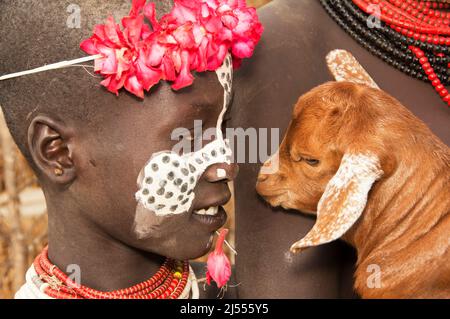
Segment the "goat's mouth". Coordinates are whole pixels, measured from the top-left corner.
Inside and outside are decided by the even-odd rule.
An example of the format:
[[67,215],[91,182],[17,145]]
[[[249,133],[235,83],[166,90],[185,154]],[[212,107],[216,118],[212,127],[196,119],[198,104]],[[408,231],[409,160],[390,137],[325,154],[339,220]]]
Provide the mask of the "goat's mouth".
[[281,207],[285,209],[290,209],[285,207],[289,200],[288,191],[278,193],[274,194],[261,194],[260,192],[260,196],[269,204],[273,207]]
[[315,214],[315,211],[307,209],[305,205],[302,205],[298,203],[288,190],[275,194],[265,195],[261,195],[268,204],[273,207],[280,207],[286,210],[294,210],[302,212],[308,214]]
[[272,186],[274,185],[270,185],[263,183],[258,182],[256,185],[256,191],[260,196],[266,200],[284,196],[288,191],[287,189],[281,188],[276,188]]

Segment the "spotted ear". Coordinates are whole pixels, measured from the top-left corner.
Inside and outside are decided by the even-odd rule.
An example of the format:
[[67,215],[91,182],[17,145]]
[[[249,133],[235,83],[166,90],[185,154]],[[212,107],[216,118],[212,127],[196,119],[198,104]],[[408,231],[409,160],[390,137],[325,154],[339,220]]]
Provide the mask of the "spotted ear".
[[334,241],[346,233],[360,217],[366,205],[369,192],[374,182],[378,180],[383,174],[379,159],[375,154],[365,154],[345,154],[337,172],[327,185],[323,194],[318,204],[317,216],[317,220],[314,226],[304,238],[292,245],[291,250],[293,253],[297,253],[309,247],[316,246]]

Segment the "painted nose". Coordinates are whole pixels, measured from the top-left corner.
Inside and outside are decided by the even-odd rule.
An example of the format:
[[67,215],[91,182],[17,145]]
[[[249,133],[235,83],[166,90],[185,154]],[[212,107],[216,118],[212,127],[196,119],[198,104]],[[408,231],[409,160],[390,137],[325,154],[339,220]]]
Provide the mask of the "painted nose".
[[224,181],[229,182],[234,180],[237,176],[239,169],[238,165],[233,163],[234,164],[218,163],[220,164],[215,164],[210,166],[205,172],[204,176],[207,181],[210,182],[215,182]]

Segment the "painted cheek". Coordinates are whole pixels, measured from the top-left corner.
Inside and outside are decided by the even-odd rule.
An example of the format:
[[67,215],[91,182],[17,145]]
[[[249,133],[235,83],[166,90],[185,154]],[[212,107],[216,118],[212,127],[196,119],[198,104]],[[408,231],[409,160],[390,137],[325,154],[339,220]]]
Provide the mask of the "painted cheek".
[[181,156],[175,153],[169,152],[165,152],[155,155],[144,169],[144,172],[140,189],[136,194],[136,199],[147,209],[160,216],[185,213],[189,210],[195,197],[194,189],[199,179],[207,168],[212,165],[219,163],[231,164],[231,150],[227,141],[217,139],[204,147],[201,151]]

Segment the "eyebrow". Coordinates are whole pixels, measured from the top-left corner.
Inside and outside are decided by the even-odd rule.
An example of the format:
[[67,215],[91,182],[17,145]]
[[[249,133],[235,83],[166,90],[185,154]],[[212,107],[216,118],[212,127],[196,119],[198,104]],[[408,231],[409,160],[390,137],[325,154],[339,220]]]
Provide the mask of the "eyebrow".
[[194,102],[190,102],[187,106],[193,109],[193,110],[184,116],[184,118],[180,119],[180,123],[183,123],[192,122],[191,128],[189,129],[193,129],[195,127],[193,125],[195,120],[200,120],[204,121],[208,119],[209,118],[208,114],[211,110],[212,109],[217,107],[212,103],[203,101],[199,102],[193,101]]
[[291,145],[288,149],[289,155],[297,155],[302,157],[303,158],[316,158],[318,157],[310,153],[305,151],[302,149],[297,147],[295,150],[295,154],[293,154],[293,148]]
[[298,151],[298,153],[301,157],[309,159],[310,158],[316,158],[319,156],[316,156],[310,153],[302,151]]
[[194,101],[190,103],[190,106],[196,109],[206,109],[211,108],[215,106],[214,104],[210,102],[200,101]]

